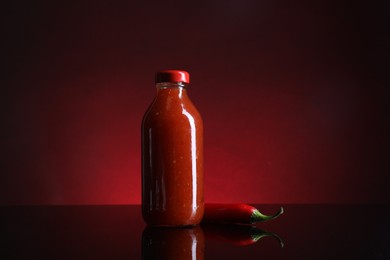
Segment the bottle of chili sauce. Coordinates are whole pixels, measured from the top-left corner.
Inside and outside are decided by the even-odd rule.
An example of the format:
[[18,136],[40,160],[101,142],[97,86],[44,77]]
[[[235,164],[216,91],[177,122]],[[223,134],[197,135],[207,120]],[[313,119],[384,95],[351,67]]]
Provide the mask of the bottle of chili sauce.
[[156,73],[156,78],[157,95],[145,114],[142,123],[142,212],[145,222],[150,225],[167,226],[185,226],[198,224],[202,220],[204,209],[203,184],[203,125],[201,116],[187,95],[187,89],[189,82],[189,73],[181,70],[164,70]]

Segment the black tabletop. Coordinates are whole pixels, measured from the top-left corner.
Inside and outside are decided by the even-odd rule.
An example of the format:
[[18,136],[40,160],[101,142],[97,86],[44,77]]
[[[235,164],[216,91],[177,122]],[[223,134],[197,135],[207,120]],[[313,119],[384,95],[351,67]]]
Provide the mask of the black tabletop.
[[[1,232],[0,259],[175,259],[257,259],[267,257],[278,259],[360,259],[390,259],[390,214],[387,205],[284,205],[285,213],[277,219],[252,226],[239,225],[205,224],[191,228],[159,228],[147,227],[142,220],[139,205],[90,205],[86,206],[1,206]],[[256,205],[259,210],[270,215],[278,209],[278,205]]]

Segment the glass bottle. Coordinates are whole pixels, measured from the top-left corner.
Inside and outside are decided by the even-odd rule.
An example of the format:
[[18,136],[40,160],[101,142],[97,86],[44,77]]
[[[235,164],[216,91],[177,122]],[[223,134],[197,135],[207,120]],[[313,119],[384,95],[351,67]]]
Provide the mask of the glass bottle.
[[156,79],[157,95],[145,114],[142,123],[142,214],[145,221],[148,225],[175,226],[197,225],[203,217],[204,208],[203,185],[203,124],[201,116],[187,95],[187,89],[189,82],[189,72],[178,70],[166,70],[156,73]]

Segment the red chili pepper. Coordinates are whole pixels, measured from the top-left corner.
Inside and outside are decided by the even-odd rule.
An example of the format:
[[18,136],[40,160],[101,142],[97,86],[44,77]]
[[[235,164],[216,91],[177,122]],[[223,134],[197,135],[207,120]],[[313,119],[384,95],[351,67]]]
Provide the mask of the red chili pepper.
[[224,224],[220,224],[202,223],[202,228],[204,232],[206,239],[210,239],[238,246],[246,246],[251,245],[259,241],[261,238],[269,236],[277,239],[281,247],[285,246],[282,240],[278,235],[273,233],[262,230],[252,226],[244,225]]
[[246,204],[220,204],[213,203],[209,204],[205,204],[205,209],[204,213],[203,222],[233,223],[248,224],[252,224],[257,222],[261,222],[274,219],[281,215],[284,211],[283,207],[280,208],[278,212],[273,215],[264,215],[258,210],[254,207]]

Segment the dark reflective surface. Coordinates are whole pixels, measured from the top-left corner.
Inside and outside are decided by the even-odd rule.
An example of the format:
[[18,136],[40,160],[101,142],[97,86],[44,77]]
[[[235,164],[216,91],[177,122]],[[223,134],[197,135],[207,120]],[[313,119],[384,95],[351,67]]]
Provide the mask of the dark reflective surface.
[[[278,219],[268,222],[258,224],[254,227],[246,226],[213,225],[209,224],[191,228],[156,228],[148,227],[142,222],[140,206],[53,206],[1,207],[1,230],[0,259],[168,259],[256,259],[267,257],[279,258],[344,259],[390,259],[390,215],[388,206],[346,205],[285,205],[285,214]],[[280,206],[264,205],[256,206],[265,213],[270,213]],[[278,236],[285,242],[283,248]]]

